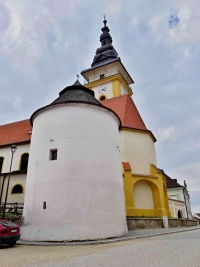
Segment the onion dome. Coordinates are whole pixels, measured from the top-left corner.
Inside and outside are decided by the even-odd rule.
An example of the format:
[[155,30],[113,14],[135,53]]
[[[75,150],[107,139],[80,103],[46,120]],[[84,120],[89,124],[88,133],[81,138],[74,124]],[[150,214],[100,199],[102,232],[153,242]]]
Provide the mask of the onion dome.
[[112,44],[112,38],[109,32],[111,32],[110,31],[107,25],[106,26],[107,21],[104,16],[104,22],[103,20],[104,25],[105,26],[101,29],[103,33],[100,36],[101,47],[96,50],[96,54],[93,60],[91,67],[96,67],[94,66],[102,65],[105,63],[111,62],[116,59],[119,60],[118,54],[114,48]]

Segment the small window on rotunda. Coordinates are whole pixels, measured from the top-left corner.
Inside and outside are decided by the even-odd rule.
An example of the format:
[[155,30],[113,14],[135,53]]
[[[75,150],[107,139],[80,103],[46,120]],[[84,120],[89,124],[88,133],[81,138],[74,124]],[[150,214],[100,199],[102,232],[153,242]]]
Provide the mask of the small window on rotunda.
[[50,152],[50,160],[57,160],[57,149],[51,149]]
[[23,189],[22,185],[18,184],[16,184],[12,189],[12,194],[16,194],[23,193]]
[[101,74],[100,77],[100,79],[103,79],[104,78],[104,74]]

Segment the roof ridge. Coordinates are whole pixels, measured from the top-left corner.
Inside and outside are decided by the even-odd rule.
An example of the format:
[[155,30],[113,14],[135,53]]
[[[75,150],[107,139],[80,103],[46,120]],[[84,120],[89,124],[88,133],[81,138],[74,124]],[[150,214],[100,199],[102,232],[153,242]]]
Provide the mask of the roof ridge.
[[[132,102],[134,110],[136,111],[139,117],[139,118],[143,124],[146,130],[148,130],[148,129],[145,124],[136,106],[132,98],[132,96],[131,98],[128,94],[126,95],[130,97],[129,98]],[[128,102],[128,98],[127,96],[127,100]],[[127,110],[127,107],[126,108]]]
[[140,118],[144,125],[147,130],[148,130],[148,129],[145,123],[142,118],[142,117],[139,112],[134,102],[133,101],[132,97],[130,97],[130,98],[133,103],[133,105]]
[[124,95],[126,96],[126,103],[125,108],[126,106],[125,111],[125,115],[123,119],[123,123],[125,123],[126,116],[128,107],[128,96],[127,98],[128,94]]

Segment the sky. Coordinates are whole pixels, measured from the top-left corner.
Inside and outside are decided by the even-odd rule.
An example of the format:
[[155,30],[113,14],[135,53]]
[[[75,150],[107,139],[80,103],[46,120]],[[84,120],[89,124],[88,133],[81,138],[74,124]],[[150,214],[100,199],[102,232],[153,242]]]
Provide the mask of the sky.
[[98,0],[0,0],[0,125],[29,118],[35,110],[50,103],[57,98],[59,92],[65,87],[74,83],[78,73],[80,77],[80,82],[85,83],[80,74],[81,71],[90,67],[96,50],[100,45],[99,38],[103,24],[103,15],[105,14],[113,41],[113,45],[118,53],[124,65],[135,82],[131,87],[133,91],[133,99],[148,129],[152,131],[157,140],[156,144],[157,166],[162,169],[172,178],[177,178],[181,185],[186,180],[191,199],[192,213],[200,212],[200,166],[199,162],[200,154],[200,75],[199,71],[200,63],[200,18],[199,14],[200,4],[199,0]]

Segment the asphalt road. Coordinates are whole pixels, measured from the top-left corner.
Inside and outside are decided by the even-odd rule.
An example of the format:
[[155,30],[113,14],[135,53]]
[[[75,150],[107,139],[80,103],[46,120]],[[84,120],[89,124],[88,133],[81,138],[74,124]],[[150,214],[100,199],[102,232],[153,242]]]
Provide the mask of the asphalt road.
[[0,267],[24,267],[37,266],[42,267],[46,266],[53,267],[67,266],[74,267],[98,267],[102,266],[115,267],[167,267],[200,267],[200,229],[196,230],[172,234],[119,242],[106,244],[92,245],[53,246],[34,246],[18,245],[13,248],[8,248],[2,245],[0,247]]

